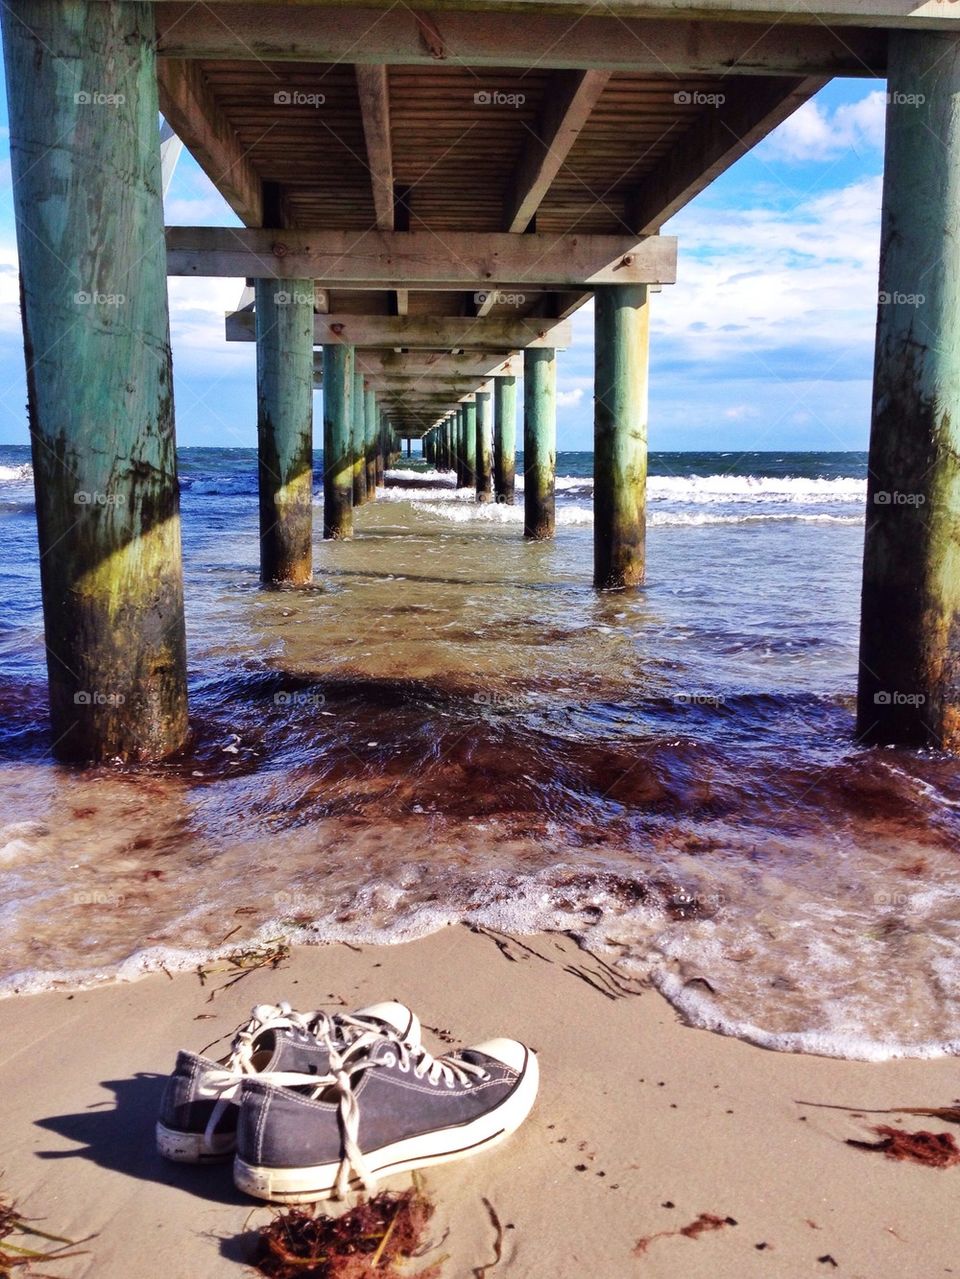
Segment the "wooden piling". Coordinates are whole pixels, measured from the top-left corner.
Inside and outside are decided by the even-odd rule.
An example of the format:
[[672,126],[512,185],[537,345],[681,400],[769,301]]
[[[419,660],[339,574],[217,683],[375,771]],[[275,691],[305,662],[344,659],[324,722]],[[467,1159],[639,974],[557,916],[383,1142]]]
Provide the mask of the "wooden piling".
[[595,296],[594,578],[594,585],[600,589],[621,589],[639,586],[645,579],[645,555],[649,309],[647,286],[614,285],[598,287]]
[[477,453],[477,402],[472,399],[464,402],[462,407],[463,413],[463,470],[464,486],[475,491],[476,487]]
[[365,422],[365,387],[363,373],[357,368],[355,359],[352,410],[351,446],[352,450],[352,491],[354,508],[363,505],[366,500],[366,473],[365,450],[366,429]]
[[495,501],[512,506],[515,500],[516,403],[516,377],[497,377],[495,381],[494,422],[494,485]]
[[54,755],[69,761],[159,759],[182,746],[187,734],[186,664],[180,534],[162,208],[153,3],[100,4],[76,0],[12,0],[0,7],[10,119],[12,182],[20,259],[22,312]]
[[960,44],[945,32],[896,30],[889,33],[888,95],[878,310],[863,579],[857,726],[859,737],[867,742],[960,750],[960,253],[956,231],[960,214]]
[[476,498],[480,503],[493,501],[493,431],[491,393],[485,390],[476,392]]
[[524,352],[524,533],[527,538],[541,540],[553,537],[555,528],[556,384],[556,354],[553,348],[528,349]]
[[456,485],[458,489],[466,486],[465,425],[465,409],[463,403],[457,407],[454,420],[455,464],[457,479]]
[[343,540],[352,537],[353,471],[352,434],[353,427],[354,348],[348,345],[330,344],[323,347],[324,485],[324,538]]
[[375,390],[368,387],[365,392],[365,464],[366,468],[365,487],[367,500],[375,500],[378,480],[377,469],[377,438],[379,415]]
[[258,437],[258,473],[261,580],[267,584],[304,584],[312,579],[313,338],[313,280],[285,281],[262,279],[256,281]]

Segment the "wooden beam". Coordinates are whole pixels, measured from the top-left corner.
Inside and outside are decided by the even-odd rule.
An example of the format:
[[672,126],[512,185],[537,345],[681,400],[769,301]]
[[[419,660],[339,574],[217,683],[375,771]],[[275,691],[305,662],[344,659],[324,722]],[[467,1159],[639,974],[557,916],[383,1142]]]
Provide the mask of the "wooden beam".
[[[957,30],[956,6],[945,0],[929,0],[919,12],[913,0],[821,0],[798,6],[795,0],[697,0],[702,7],[666,12],[651,0],[645,16],[641,7],[626,5],[610,0],[599,17],[595,5],[584,3],[579,21],[571,21],[572,12],[543,13],[539,0],[515,0],[511,6],[528,12],[446,12],[436,16],[437,40],[425,40],[422,21],[412,9],[394,4],[376,15],[369,8],[276,4],[197,4],[185,2],[158,5],[158,50],[161,56],[212,60],[291,61],[419,66],[524,67],[635,72],[659,77],[679,73],[700,75],[757,74],[877,75],[886,69],[886,41],[883,32],[850,29],[847,22],[866,28],[881,26],[884,7],[891,25],[943,25]],[[834,20],[846,28],[840,35],[830,29]],[[780,7],[772,27],[769,10]],[[557,9],[569,8],[562,0],[553,0]],[[472,0],[471,7],[482,8],[482,0]]]
[[[519,234],[527,231],[549,188],[566,159],[610,77],[609,71],[555,71],[544,93],[544,105],[535,131],[531,131],[510,182],[504,202],[503,230]],[[494,290],[475,298],[475,313],[479,318],[488,315],[496,304],[497,295]]]
[[[442,351],[466,350],[499,352],[535,347],[568,348],[573,338],[570,322],[539,317],[489,318],[480,320],[469,317],[401,317],[331,314],[314,316],[316,346],[335,343],[367,348],[397,348]],[[252,311],[228,313],[226,317],[226,340],[231,341],[251,341],[255,339],[255,316]]]
[[405,378],[393,377],[380,375],[367,378],[367,384],[386,394],[394,392],[401,393],[444,393],[455,399],[461,394],[472,392],[484,383],[484,378],[472,376],[450,377],[413,376]]
[[200,67],[194,62],[165,59],[158,63],[157,76],[160,109],[164,117],[236,214],[248,226],[259,226],[263,219],[262,184],[234,130],[219,110],[205,81]]
[[385,65],[356,65],[355,70],[367,156],[367,166],[370,173],[377,228],[386,231],[394,230],[394,216],[395,200],[387,70]]
[[499,376],[516,376],[522,371],[522,361],[519,356],[503,359],[500,353],[468,353],[463,355],[406,353],[399,355],[379,351],[357,350],[357,363],[366,376],[376,377],[445,376],[466,376],[481,379]]
[[687,129],[654,170],[644,178],[627,202],[626,223],[640,234],[653,234],[662,224],[818,91],[826,81],[820,78],[810,78],[800,81],[772,77],[769,81],[727,85],[723,106],[702,110],[695,128]]
[[628,235],[517,235],[505,233],[444,232],[316,231],[195,227],[167,227],[168,275],[297,279],[312,277],[326,287],[466,289],[480,285],[521,296],[523,286],[590,286],[608,283],[673,283],[676,278],[677,241],[673,238],[655,236],[639,238]]
[[535,133],[530,134],[511,180],[504,208],[503,229],[510,232],[525,232],[593,110],[610,77],[609,71],[562,71],[554,74],[544,93],[542,113]]

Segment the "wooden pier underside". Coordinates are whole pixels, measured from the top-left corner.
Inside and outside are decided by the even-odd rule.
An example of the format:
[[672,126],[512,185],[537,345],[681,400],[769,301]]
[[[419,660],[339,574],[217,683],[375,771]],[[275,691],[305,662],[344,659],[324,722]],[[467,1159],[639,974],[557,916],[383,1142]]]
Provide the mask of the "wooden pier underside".
[[[653,239],[662,223],[801,105],[833,75],[884,76],[888,24],[901,24],[906,10],[892,1],[803,9],[768,0],[766,9],[713,3],[686,17],[658,4],[608,6],[476,3],[456,12],[444,5],[353,8],[321,3],[158,3],[156,9],[160,103],[164,115],[247,228],[262,228],[256,237],[180,227],[169,231],[170,270],[180,274],[309,275],[290,255],[317,270],[317,343],[349,341],[379,382],[384,351],[397,351],[390,415],[399,434],[417,435],[441,416],[424,352],[487,352],[504,358],[530,344],[564,346],[570,335],[554,326],[590,298],[590,285],[613,277],[592,273],[594,236],[636,248],[651,265],[646,282],[670,281],[667,244]],[[227,319],[228,339],[254,340],[253,316],[242,311]],[[506,238],[517,240],[513,267],[481,269]],[[465,389],[477,390],[490,374],[474,359],[475,385],[451,387],[450,410]],[[410,232],[416,252],[405,259],[392,233]],[[944,5],[924,9],[923,25],[943,25]],[[380,243],[384,256],[371,258],[370,242]],[[402,351],[418,353],[404,371]],[[321,237],[321,251],[302,256]]]

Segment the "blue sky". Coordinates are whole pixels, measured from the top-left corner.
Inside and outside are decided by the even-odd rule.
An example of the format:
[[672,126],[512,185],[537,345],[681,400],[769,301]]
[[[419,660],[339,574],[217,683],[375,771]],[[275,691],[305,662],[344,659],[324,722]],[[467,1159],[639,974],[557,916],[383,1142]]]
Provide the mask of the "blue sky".
[[[866,448],[876,299],[885,82],[836,80],[676,216],[663,230],[680,238],[679,281],[652,298],[650,444],[653,449],[855,449]],[[174,279],[169,282],[178,439],[181,445],[251,445],[255,443],[255,354],[253,344],[225,344],[222,313],[236,305],[243,281]],[[25,384],[20,330],[6,104],[0,88],[0,443],[26,444]],[[558,444],[562,450],[592,447],[592,310],[586,307],[574,319],[574,343],[559,356]],[[181,224],[236,224],[236,219],[186,152],[167,196],[167,222]]]

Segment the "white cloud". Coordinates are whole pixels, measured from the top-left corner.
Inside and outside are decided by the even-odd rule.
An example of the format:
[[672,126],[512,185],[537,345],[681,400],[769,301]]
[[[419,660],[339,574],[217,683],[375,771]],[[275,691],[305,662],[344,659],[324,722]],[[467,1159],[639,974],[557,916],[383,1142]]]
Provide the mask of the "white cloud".
[[557,395],[557,405],[560,407],[572,407],[578,405],[582,400],[584,395],[584,391],[582,387],[578,386],[569,390],[559,391]]
[[841,104],[832,111],[815,100],[808,101],[791,116],[762,144],[759,154],[765,158],[798,163],[814,160],[835,159],[846,151],[864,147],[877,149],[883,146],[886,102],[886,92],[877,90],[854,102]]
[[764,352],[800,344],[841,351],[872,339],[876,308],[881,179],[875,176],[808,199],[785,211],[748,205],[725,209],[691,206],[664,228],[680,237],[678,282],[652,299],[655,341],[666,337],[678,342],[700,361],[748,351]]

